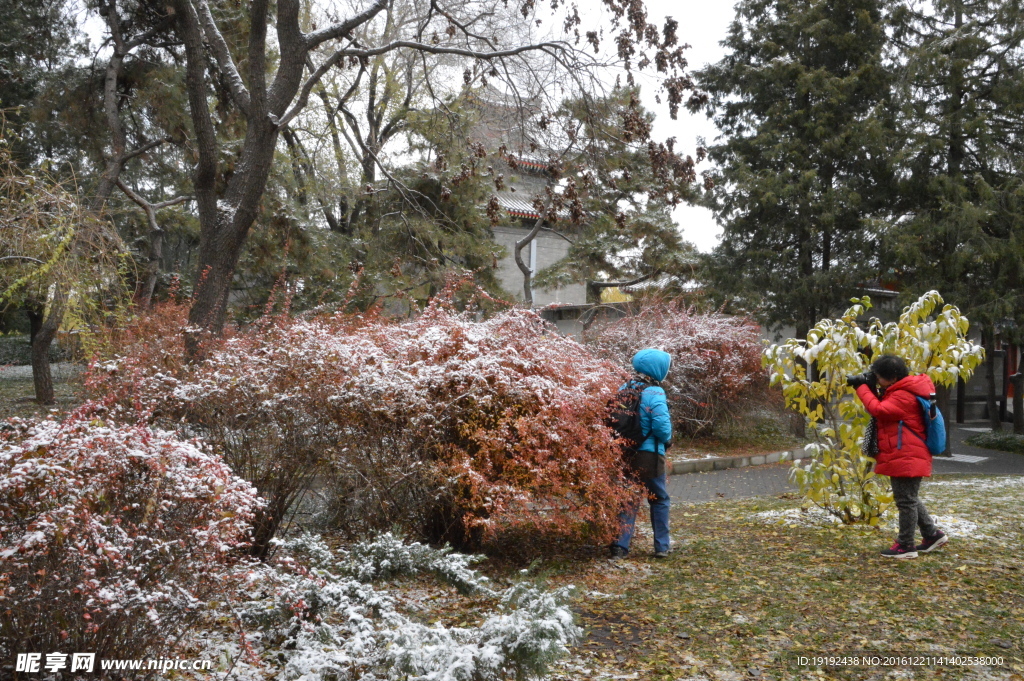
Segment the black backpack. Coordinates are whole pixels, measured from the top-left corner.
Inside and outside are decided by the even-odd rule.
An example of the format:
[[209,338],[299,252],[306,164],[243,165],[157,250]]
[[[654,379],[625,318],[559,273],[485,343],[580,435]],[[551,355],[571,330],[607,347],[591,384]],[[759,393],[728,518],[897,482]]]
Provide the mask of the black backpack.
[[643,390],[652,384],[638,380],[631,380],[626,386],[619,390],[609,405],[609,412],[605,425],[615,431],[617,439],[626,441],[626,447],[634,448],[640,445],[644,439],[640,421],[639,406]]

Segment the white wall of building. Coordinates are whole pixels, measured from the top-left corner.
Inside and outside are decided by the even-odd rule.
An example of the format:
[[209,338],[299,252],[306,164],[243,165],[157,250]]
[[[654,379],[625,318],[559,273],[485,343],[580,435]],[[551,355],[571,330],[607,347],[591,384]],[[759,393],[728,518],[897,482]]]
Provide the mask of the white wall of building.
[[[528,234],[530,230],[517,227],[498,226],[493,228],[495,242],[507,249],[508,256],[499,261],[497,276],[503,288],[517,300],[522,300],[524,279],[514,259],[515,243]],[[567,255],[569,244],[562,238],[549,233],[541,232],[534,238],[535,246],[534,266],[536,273],[556,263]],[[568,286],[551,289],[533,289],[534,307],[540,307],[554,303],[567,304],[584,304],[586,300],[586,289],[584,284],[574,284]],[[531,254],[530,246],[523,248],[523,259],[529,266]]]

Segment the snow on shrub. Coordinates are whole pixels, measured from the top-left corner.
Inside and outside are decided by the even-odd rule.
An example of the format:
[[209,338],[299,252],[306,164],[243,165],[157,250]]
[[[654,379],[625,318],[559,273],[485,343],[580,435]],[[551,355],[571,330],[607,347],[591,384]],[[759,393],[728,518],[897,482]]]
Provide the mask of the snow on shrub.
[[[424,573],[433,575],[445,583],[455,587],[461,593],[490,592],[486,578],[468,566],[480,561],[482,556],[454,553],[450,547],[435,549],[417,542],[408,543],[388,531],[373,540],[362,540],[345,553],[345,571],[363,582]],[[316,564],[320,567],[329,567],[322,552]]]
[[[389,533],[373,541],[362,542],[354,551],[335,554],[317,537],[308,534],[281,544],[285,555],[252,571],[248,591],[258,596],[236,608],[244,624],[260,632],[250,637],[265,646],[255,654],[278,668],[276,678],[286,681],[310,681],[345,678],[378,679],[399,678],[411,681],[497,681],[501,679],[540,677],[581,635],[567,604],[572,587],[549,590],[523,582],[497,594],[486,588],[487,580],[467,566],[477,558],[432,549],[420,544],[405,544]],[[395,596],[367,584],[367,579],[392,572],[386,565],[402,564],[401,574],[431,573],[453,584],[495,598],[495,609],[475,627],[447,627],[437,623],[429,626],[400,612]]]
[[283,317],[262,319],[243,333],[233,330],[222,339],[207,339],[203,360],[186,364],[183,336],[188,308],[172,301],[139,318],[121,337],[122,352],[91,367],[85,381],[93,397],[111,406],[118,417],[135,418],[201,438],[213,445],[232,469],[254,485],[267,504],[256,512],[253,530],[253,553],[265,558],[271,540],[288,511],[323,473],[344,434],[323,412],[334,368],[320,344],[324,333],[346,327],[353,320],[317,327],[321,333],[311,332],[312,326]]
[[10,661],[17,652],[94,651],[98,658],[143,657],[150,653],[168,655],[168,647],[199,612],[206,599],[227,587],[222,581],[234,550],[245,544],[253,511],[260,502],[250,485],[234,475],[220,459],[194,442],[183,442],[170,433],[91,420],[84,409],[64,423],[11,421],[0,435],[0,657]]
[[669,402],[675,432],[690,436],[712,434],[724,419],[736,416],[765,396],[767,383],[761,364],[762,344],[759,327],[749,319],[721,314],[697,312],[680,301],[657,300],[646,304],[637,313],[595,328],[588,333],[587,341],[601,355],[628,367],[634,352],[646,347],[659,348],[669,353],[673,360],[670,373],[664,384]]
[[[417,535],[474,549],[502,540],[528,546],[532,539],[608,540],[617,529],[617,514],[624,495],[618,450],[603,423],[607,401],[623,378],[613,367],[594,358],[586,348],[553,332],[535,313],[511,309],[479,323],[434,305],[415,321],[363,330],[359,337],[375,344],[374,352],[358,351],[340,361],[353,367],[336,383],[328,400],[328,413],[337,424],[349,424],[355,437],[345,444],[355,455],[340,458],[332,491],[339,496],[343,524],[358,526],[361,515],[408,522]],[[388,497],[387,486],[403,475],[416,479],[407,497]],[[402,467],[381,478],[374,472],[379,463],[395,459]],[[359,493],[362,479],[378,477],[369,495]],[[402,452],[415,454],[413,465],[406,464]],[[353,497],[367,500],[358,506],[348,504]],[[401,512],[414,509],[415,517],[403,518]],[[375,513],[374,506],[387,509],[387,513]]]
[[616,533],[619,504],[632,491],[623,481],[617,448],[603,422],[607,401],[624,377],[621,371],[572,340],[558,335],[532,311],[508,310],[482,322],[435,301],[417,320],[395,323],[372,316],[338,315],[311,321],[277,316],[210,348],[204,361],[170,367],[153,344],[181,342],[156,337],[92,371],[90,385],[128,410],[136,409],[157,424],[176,427],[214,444],[234,471],[253,483],[269,504],[256,523],[253,542],[262,556],[287,512],[316,479],[329,502],[321,520],[356,537],[397,525],[414,536],[476,550],[484,546],[525,549],[536,540],[606,541]]

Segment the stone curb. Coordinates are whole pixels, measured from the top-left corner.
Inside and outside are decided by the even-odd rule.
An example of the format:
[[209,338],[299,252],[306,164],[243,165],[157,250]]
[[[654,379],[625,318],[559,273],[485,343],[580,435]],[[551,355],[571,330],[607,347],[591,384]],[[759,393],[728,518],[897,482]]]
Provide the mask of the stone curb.
[[671,474],[676,475],[746,467],[776,463],[782,461],[791,461],[810,458],[802,448],[792,450],[759,455],[728,457],[720,457],[692,460],[673,461]]

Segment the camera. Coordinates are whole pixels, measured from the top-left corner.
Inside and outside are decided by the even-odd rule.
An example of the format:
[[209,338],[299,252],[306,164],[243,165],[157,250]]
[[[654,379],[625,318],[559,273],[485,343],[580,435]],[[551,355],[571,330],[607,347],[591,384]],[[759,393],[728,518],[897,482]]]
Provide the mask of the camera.
[[847,376],[846,381],[848,386],[855,388],[859,387],[861,385],[867,385],[871,387],[874,387],[876,383],[876,377],[873,371],[868,371],[862,374]]

